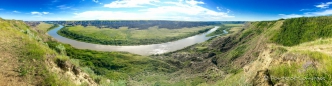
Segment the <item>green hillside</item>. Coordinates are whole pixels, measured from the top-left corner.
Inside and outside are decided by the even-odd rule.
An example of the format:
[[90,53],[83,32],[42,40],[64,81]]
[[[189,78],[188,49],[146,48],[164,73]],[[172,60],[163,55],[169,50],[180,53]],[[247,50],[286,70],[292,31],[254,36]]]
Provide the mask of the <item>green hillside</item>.
[[[75,83],[65,80],[69,78],[64,77],[60,74],[51,71],[49,63],[50,63],[60,55],[48,47],[47,43],[44,42],[38,35],[38,33],[30,29],[23,21],[13,20],[6,20],[0,19],[0,49],[1,71],[0,75],[1,85],[71,85]],[[46,28],[51,28],[49,27],[43,27]]]
[[332,17],[328,16],[323,16],[319,17],[308,17],[296,18],[288,19],[284,21],[282,27],[281,25],[281,30],[276,33],[276,35],[271,39],[278,44],[284,45],[287,46],[293,46],[302,43],[316,40],[322,38],[320,39],[328,38],[332,37],[332,24],[331,26],[332,21]]

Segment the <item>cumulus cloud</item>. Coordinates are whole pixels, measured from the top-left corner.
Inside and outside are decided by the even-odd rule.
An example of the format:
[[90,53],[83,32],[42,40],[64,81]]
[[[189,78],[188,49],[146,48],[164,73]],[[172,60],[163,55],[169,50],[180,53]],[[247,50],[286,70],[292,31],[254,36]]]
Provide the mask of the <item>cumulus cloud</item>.
[[[92,20],[96,19],[103,20],[188,20],[192,21],[211,20],[215,21],[216,20],[223,20],[228,18],[232,18],[235,17],[228,14],[229,10],[228,8],[227,12],[217,11],[213,10],[200,6],[201,4],[205,4],[205,3],[201,1],[189,0],[181,0],[177,2],[161,2],[158,0],[123,0],[119,1],[115,1],[111,3],[112,5],[108,4],[104,6],[110,8],[133,7],[141,7],[145,5],[148,5],[155,4],[155,6],[153,6],[141,8],[137,11],[97,11],[99,10],[91,11],[87,11],[79,13],[75,13],[74,19],[83,19]],[[129,1],[134,1],[132,2],[127,2]],[[154,2],[158,2],[159,3],[154,3]],[[116,4],[112,4],[113,3],[118,3]]]
[[15,13],[21,13],[21,12],[14,10],[16,11],[12,11]]
[[320,8],[324,9],[325,8],[329,8],[329,7],[332,3],[332,2],[325,2],[327,3],[322,3],[318,5],[314,5],[318,8]]
[[185,2],[191,5],[204,4],[206,4],[204,2],[200,1],[190,0],[186,0]]
[[49,14],[49,12],[40,12],[35,11],[31,12],[32,15],[36,15],[40,16]]
[[47,14],[49,14],[49,12],[41,12],[46,15]]
[[143,5],[155,5],[152,3],[159,2],[161,1],[157,0],[118,0],[113,2],[112,2],[109,4],[105,4],[104,7],[113,8],[126,8],[139,7],[143,7]]
[[38,12],[31,12],[32,15],[42,15],[42,13]]

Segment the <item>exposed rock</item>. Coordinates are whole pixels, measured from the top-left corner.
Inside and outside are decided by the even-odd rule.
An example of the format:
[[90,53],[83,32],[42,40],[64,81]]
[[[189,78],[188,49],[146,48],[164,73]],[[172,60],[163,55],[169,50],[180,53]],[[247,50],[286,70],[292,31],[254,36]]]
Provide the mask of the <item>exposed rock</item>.
[[81,71],[78,67],[74,66],[73,65],[72,71],[73,71],[75,75],[79,75]]
[[97,86],[97,83],[87,74],[81,71],[79,68],[72,64],[68,61],[59,60],[59,59],[55,61],[55,64],[53,60],[55,58],[54,55],[48,55],[48,57],[46,61],[47,64],[50,68],[50,70],[56,73],[58,73],[59,77],[68,78],[73,82],[78,85],[83,85],[81,84],[86,83],[90,86]]
[[207,57],[210,58],[208,57],[212,57],[216,55],[215,53],[209,53]]
[[235,42],[236,38],[235,36],[230,36],[228,37],[222,37],[212,41],[213,42],[209,45],[208,49],[209,47],[209,49],[218,50],[222,52],[226,52],[227,51],[236,45],[237,43]]
[[273,84],[271,80],[270,76],[267,69],[265,70],[263,70],[257,71],[257,73],[254,79],[256,80],[253,80],[253,86],[273,86]]
[[59,66],[62,70],[66,71],[70,71],[68,70],[73,66],[71,64],[66,61],[65,61],[58,59],[56,60],[57,66]]

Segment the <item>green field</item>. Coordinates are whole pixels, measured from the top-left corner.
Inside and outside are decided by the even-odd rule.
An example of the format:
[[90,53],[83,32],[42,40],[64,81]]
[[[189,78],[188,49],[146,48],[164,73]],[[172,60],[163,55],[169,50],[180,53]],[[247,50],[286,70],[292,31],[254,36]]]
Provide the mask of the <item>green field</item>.
[[57,27],[57,25],[49,24],[42,22],[37,26],[38,29],[43,31],[44,32],[45,32],[53,28],[53,27]]
[[99,28],[92,26],[82,27],[84,26],[72,26],[70,27],[66,27],[62,29],[58,32],[62,36],[81,41],[100,44],[111,45],[133,45],[152,44],[163,43],[173,41],[184,38],[192,36],[198,34],[206,32],[211,29],[214,27],[212,26],[206,26],[189,28],[173,29],[160,28],[156,27],[151,27],[147,29],[137,29],[133,28],[121,27],[117,29],[103,28]]
[[230,29],[236,27],[240,28],[244,26],[244,24],[222,24],[224,25],[220,25],[219,28],[215,31],[207,35],[208,36],[210,36],[223,35],[224,33],[223,29],[224,30],[225,30],[229,32]]

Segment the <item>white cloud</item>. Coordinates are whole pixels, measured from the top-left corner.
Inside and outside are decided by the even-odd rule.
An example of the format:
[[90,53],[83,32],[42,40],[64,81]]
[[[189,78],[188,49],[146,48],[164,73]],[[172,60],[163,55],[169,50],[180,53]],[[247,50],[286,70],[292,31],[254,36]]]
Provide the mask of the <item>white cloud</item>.
[[327,9],[332,3],[332,2],[325,2],[327,3],[322,3],[318,5],[314,5],[316,6],[314,7],[321,8],[319,11],[309,12],[307,11],[312,11],[315,9],[302,9],[298,11],[306,11],[308,12],[304,12],[303,14],[280,14],[278,15],[282,17],[280,18],[289,18],[302,17],[306,17],[317,16],[321,16],[332,15],[332,9]]
[[278,15],[282,17],[280,18],[291,18],[300,17],[304,17],[302,15],[294,14],[287,14],[289,15],[284,14],[280,14]]
[[[205,21],[209,20],[214,21],[219,20],[223,20],[235,17],[228,14],[229,10],[228,8],[227,12],[224,12],[212,10],[209,9],[198,5],[203,4],[204,4],[204,2],[192,0],[181,0],[178,2],[164,2],[160,3],[153,7],[141,8],[138,12],[130,11],[96,11],[98,10],[92,11],[87,11],[79,13],[75,13],[74,19],[80,19],[93,20],[97,19],[102,20],[183,20],[198,21],[205,20]],[[105,5],[105,7],[115,8],[119,8],[124,6],[125,5],[128,7],[140,7],[144,5],[152,4],[152,2],[160,2],[156,0],[139,0],[141,1],[135,0],[122,0],[122,1],[116,1],[114,2],[118,4],[112,5],[108,4],[109,6]],[[134,2],[129,2],[123,3],[123,1],[133,1]],[[121,7],[119,4],[121,2]],[[114,3],[113,1],[111,4]]]
[[307,15],[319,16],[326,15],[331,15],[332,13],[332,9],[328,9],[323,11],[317,12],[312,12],[304,13]]
[[31,12],[32,15],[36,15],[40,16],[49,14],[49,12],[40,12],[35,11]]
[[322,3],[318,5],[314,5],[318,8],[320,8],[324,9],[325,8],[329,8],[329,7],[332,3],[332,2],[325,2],[327,3]]
[[56,6],[60,9],[67,9],[71,8],[71,7],[64,5],[58,5],[60,6]]
[[35,12],[31,12],[32,15],[44,15],[42,13],[34,11]]
[[304,17],[317,16],[321,16],[332,15],[332,9],[326,9],[328,10],[313,12],[306,12],[302,14],[287,14],[289,15],[283,14],[278,14],[282,17],[280,18],[289,18]]
[[47,14],[49,14],[49,12],[41,12],[46,15]]
[[21,12],[14,10],[16,11],[12,11],[15,13],[21,13]]
[[190,0],[186,0],[185,2],[191,5],[204,4],[206,4],[204,2],[200,1]]
[[112,2],[109,4],[105,4],[104,7],[113,8],[125,8],[140,7],[144,7],[141,5],[155,5],[151,3],[157,2],[161,2],[158,0],[118,0],[113,2]]

